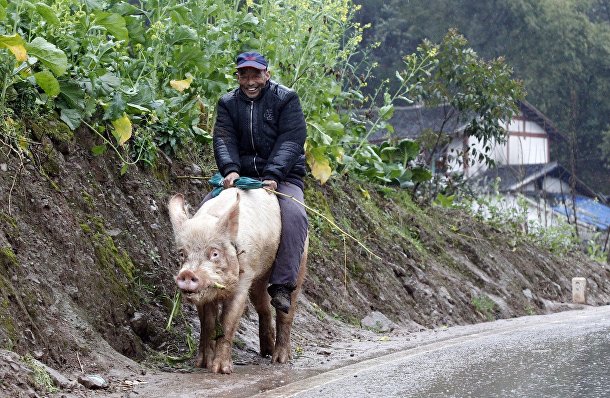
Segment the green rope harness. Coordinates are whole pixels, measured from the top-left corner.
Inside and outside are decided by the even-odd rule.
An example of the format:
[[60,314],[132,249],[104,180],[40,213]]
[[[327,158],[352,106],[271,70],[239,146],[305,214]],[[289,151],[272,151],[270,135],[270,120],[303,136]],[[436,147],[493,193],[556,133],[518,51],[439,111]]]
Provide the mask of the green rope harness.
[[[234,186],[242,190],[261,188],[263,187],[263,182],[249,177],[238,177],[234,182]],[[223,189],[223,178],[220,173],[216,173],[209,181],[210,185],[215,187],[212,191],[211,195],[214,197],[218,196]]]

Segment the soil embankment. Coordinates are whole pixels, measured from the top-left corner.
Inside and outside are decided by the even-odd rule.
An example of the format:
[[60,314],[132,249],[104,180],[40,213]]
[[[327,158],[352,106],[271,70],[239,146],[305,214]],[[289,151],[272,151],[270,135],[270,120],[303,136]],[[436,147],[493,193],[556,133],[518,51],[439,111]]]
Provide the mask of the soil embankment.
[[[5,350],[0,357],[0,396],[25,396],[31,392],[45,395],[31,370],[35,359],[66,376],[62,392],[82,396],[89,394],[84,387],[75,387],[79,374],[99,374],[110,382],[109,392],[119,392],[127,378],[135,378],[149,366],[166,371],[181,371],[191,367],[189,345],[198,341],[198,327],[193,309],[185,307],[175,315],[172,326],[166,328],[175,295],[173,276],[178,265],[165,204],[173,193],[182,192],[196,206],[209,188],[202,180],[182,176],[209,177],[191,162],[161,158],[154,169],[131,166],[123,176],[111,154],[95,157],[90,152],[95,137],[82,129],[74,135],[57,133],[62,129],[53,125],[42,127],[32,126],[35,143],[30,146],[31,156],[21,159],[8,151],[0,152],[0,348]],[[578,254],[559,256],[534,245],[513,231],[487,226],[458,211],[435,208],[422,209],[413,204],[406,193],[338,179],[324,187],[307,180],[306,201],[372,249],[381,259],[370,256],[352,240],[344,240],[322,217],[310,214],[310,252],[308,273],[293,334],[293,348],[297,356],[315,355],[327,343],[374,336],[393,327],[380,313],[405,330],[417,330],[557,311],[570,308],[572,276],[588,278],[590,306],[610,303],[610,268]],[[236,344],[236,363],[266,366],[268,359],[257,358],[256,316],[252,310],[246,311]],[[379,316],[369,331],[360,329],[363,318]]]

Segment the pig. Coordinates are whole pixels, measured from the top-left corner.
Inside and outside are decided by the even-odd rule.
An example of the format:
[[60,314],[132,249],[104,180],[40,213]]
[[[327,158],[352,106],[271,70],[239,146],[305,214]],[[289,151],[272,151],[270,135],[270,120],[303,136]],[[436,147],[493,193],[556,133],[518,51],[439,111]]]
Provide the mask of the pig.
[[[290,335],[298,295],[305,277],[308,240],[302,257],[298,279],[291,298],[292,304],[288,314],[276,311],[276,322],[277,334],[275,338],[269,295],[266,290],[268,280],[278,247],[281,230],[280,210],[276,196],[263,189],[241,190],[230,188],[222,191],[219,196],[204,203],[191,218],[187,212],[184,197],[178,193],[169,200],[168,208],[181,263],[180,270],[175,278],[177,285],[186,301],[196,305],[201,325],[200,343],[195,361],[196,367],[204,367],[215,373],[231,374],[233,370],[231,353],[234,336],[249,297],[258,314],[259,324],[260,356],[271,356],[273,363],[284,363],[291,358]],[[222,331],[218,334],[216,325],[221,325]]]

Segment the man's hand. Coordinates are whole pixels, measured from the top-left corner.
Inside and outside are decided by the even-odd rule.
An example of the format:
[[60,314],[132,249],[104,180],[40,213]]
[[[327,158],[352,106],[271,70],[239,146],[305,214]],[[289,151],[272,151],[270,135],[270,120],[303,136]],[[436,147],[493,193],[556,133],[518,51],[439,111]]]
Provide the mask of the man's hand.
[[226,189],[231,187],[234,186],[234,181],[240,177],[240,175],[236,172],[232,172],[223,178],[223,187]]
[[264,180],[263,182],[263,186],[272,190],[276,191],[277,189],[277,182],[273,180]]

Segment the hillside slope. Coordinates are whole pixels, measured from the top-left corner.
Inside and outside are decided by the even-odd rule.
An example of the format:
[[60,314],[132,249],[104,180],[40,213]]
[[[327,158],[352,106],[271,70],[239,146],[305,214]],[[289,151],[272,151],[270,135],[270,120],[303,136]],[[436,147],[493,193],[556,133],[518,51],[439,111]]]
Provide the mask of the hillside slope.
[[[174,316],[172,325],[166,328],[176,291],[172,277],[177,270],[177,257],[173,249],[173,237],[165,205],[172,193],[183,192],[192,206],[198,203],[209,188],[204,179],[182,178],[202,174],[199,166],[163,158],[155,169],[132,167],[122,177],[113,155],[93,157],[89,149],[96,143],[93,134],[81,129],[74,136],[57,122],[41,126],[29,121],[25,126],[32,133],[31,155],[23,160],[5,148],[0,155],[0,348],[35,358],[75,379],[81,372],[112,375],[111,369],[120,365],[137,372],[149,365],[173,368],[191,366],[188,342],[198,338],[194,310],[186,306]],[[570,308],[572,276],[588,278],[590,306],[610,303],[610,268],[577,254],[560,257],[531,244],[514,233],[485,225],[458,211],[435,208],[422,209],[411,202],[408,194],[339,178],[323,187],[311,180],[307,180],[306,202],[356,237],[380,257],[376,259],[350,239],[344,239],[321,217],[311,212],[309,270],[295,327],[294,346],[303,346],[308,339],[337,339],[358,331],[362,318],[374,311],[382,312],[395,323],[412,330],[470,323]],[[252,362],[257,344],[253,312],[248,310],[239,333],[238,355]],[[7,355],[0,355],[3,391],[17,395],[35,387],[31,378],[8,377]]]

